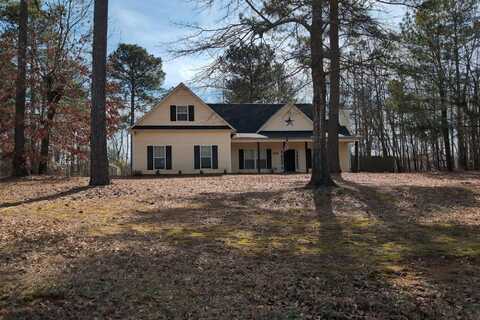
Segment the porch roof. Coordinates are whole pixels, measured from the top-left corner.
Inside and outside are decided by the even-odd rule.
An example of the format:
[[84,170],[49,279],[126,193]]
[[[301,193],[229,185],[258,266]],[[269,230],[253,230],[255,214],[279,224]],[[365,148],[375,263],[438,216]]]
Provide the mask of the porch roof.
[[284,139],[293,140],[298,139],[303,140],[308,139],[308,140],[312,139],[313,135],[313,131],[263,131],[259,133],[271,139]]
[[[232,140],[238,142],[254,142],[269,141],[273,142],[284,141],[312,141],[313,135],[313,131],[262,131],[258,133],[237,133],[232,136]],[[353,141],[358,140],[358,137],[347,135],[339,134],[339,140],[348,141]]]
[[234,139],[268,139],[268,137],[264,135],[256,133],[238,133],[233,136]]

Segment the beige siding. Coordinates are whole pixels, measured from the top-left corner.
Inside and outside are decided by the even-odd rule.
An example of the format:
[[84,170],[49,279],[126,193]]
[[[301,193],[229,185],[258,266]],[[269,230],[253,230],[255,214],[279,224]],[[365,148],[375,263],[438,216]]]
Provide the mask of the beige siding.
[[[250,149],[257,150],[257,142],[243,142],[241,143],[232,143],[231,153],[232,165],[232,172],[237,173],[254,173],[258,171],[256,170],[239,169],[239,149]],[[274,172],[283,172],[282,154],[283,144],[282,142],[260,142],[260,149],[272,149],[272,168]],[[296,172],[306,172],[306,163],[305,142],[288,142],[287,147],[289,149],[294,149],[296,152],[297,161],[296,162]],[[350,148],[348,142],[339,142],[339,153],[341,170],[344,172],[350,172]],[[308,143],[308,148],[311,148],[311,143]],[[267,172],[271,170],[262,170],[262,172]]]
[[[286,105],[271,117],[259,131],[301,131],[312,130],[313,126],[312,121],[300,110],[296,107],[292,105]],[[289,119],[289,118],[293,120],[293,125],[287,125],[285,120]]]
[[[262,127],[260,131],[307,131],[313,130],[313,122],[299,109],[295,106],[291,105],[287,105],[282,108],[269,119]],[[350,128],[349,113],[344,110],[340,110],[339,115],[339,121],[340,125]],[[292,126],[287,126],[287,123],[285,122],[289,117],[294,121]]]
[[351,171],[351,162],[350,147],[350,143],[340,141],[339,144],[339,156],[341,171],[343,172],[347,172]]
[[177,174],[179,170],[186,174],[199,173],[199,170],[194,170],[194,145],[218,145],[218,170],[208,169],[201,169],[206,173],[223,173],[224,171],[231,172],[231,147],[230,130],[134,130],[133,139],[134,163],[134,171],[140,171],[145,174],[153,174],[156,170],[147,171],[147,146],[151,145],[153,146],[172,145],[172,170],[160,170],[161,173]]
[[[181,171],[186,174],[195,174],[201,170],[194,170],[194,145],[218,145],[218,169],[201,169],[206,173],[239,172],[239,149],[250,149],[257,150],[257,142],[231,142],[231,130],[194,130],[190,129],[182,130],[171,130],[133,130],[133,165],[135,171],[140,171],[146,174],[153,174],[156,170],[147,170],[147,146],[172,146],[172,170],[160,170],[161,173],[177,173]],[[182,83],[177,88],[150,112],[138,121],[137,125],[180,125],[185,126],[192,125],[196,126],[207,125],[229,125]],[[261,130],[266,131],[297,131],[312,130],[312,122],[303,112],[293,105],[286,105],[277,112],[264,126]],[[195,105],[195,118],[193,122],[170,121],[170,105]],[[261,142],[261,149],[272,149],[272,169],[276,172],[283,172],[283,142]],[[306,163],[305,142],[294,142],[290,141],[287,148],[296,150],[296,172],[306,172]],[[340,142],[339,148],[342,171],[350,171],[350,159],[349,144],[345,142]],[[293,125],[288,127],[285,121],[290,117],[293,121]],[[240,172],[257,172],[257,170],[243,170]],[[346,116],[342,113],[341,122],[346,120]],[[264,169],[263,173],[271,170]]]
[[[227,123],[210,108],[194,95],[185,87],[178,87],[174,93],[169,96],[158,105],[140,121],[136,125],[227,125]],[[170,105],[194,105],[195,109],[195,118],[193,122],[187,121],[170,121]]]

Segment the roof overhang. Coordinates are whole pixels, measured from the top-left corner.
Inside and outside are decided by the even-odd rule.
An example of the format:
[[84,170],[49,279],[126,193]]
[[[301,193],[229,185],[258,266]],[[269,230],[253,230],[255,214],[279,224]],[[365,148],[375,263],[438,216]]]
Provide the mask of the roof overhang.
[[231,132],[232,128],[230,126],[224,125],[226,126],[216,125],[136,125],[131,128],[131,130],[230,130]]
[[[236,143],[269,142],[287,142],[285,141],[294,142],[313,142],[313,136],[297,137],[269,137],[264,135],[256,134],[249,134],[241,133],[239,134],[234,134],[232,137],[232,143]],[[347,136],[339,135],[338,139],[341,142],[352,143],[360,140],[360,138],[355,136]]]
[[237,139],[250,140],[252,139],[257,140],[263,140],[268,139],[268,137],[264,135],[256,133],[237,133],[233,135],[232,139],[239,140]]

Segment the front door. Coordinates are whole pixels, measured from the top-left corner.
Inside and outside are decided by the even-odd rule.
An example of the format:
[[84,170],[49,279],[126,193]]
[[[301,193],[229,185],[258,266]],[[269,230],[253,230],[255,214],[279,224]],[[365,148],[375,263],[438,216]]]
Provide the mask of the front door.
[[285,172],[295,172],[296,170],[296,164],[295,166],[296,160],[296,155],[295,150],[291,149],[284,152],[284,168]]

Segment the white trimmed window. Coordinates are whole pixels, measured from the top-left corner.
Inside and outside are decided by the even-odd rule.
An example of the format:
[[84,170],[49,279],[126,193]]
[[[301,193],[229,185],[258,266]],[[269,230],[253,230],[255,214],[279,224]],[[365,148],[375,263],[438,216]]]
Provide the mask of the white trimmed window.
[[244,169],[255,169],[256,167],[256,151],[253,149],[247,149],[245,150],[244,151]]
[[257,150],[253,149],[245,149],[244,152],[244,169],[255,169],[259,168],[262,169],[266,169],[267,167],[267,149],[260,149],[260,159],[257,158]]
[[200,146],[200,160],[201,168],[204,169],[208,169],[212,168],[212,157],[213,159],[212,152],[212,146]]
[[166,167],[166,150],[165,146],[154,146],[153,149],[153,158],[154,170],[165,169]]
[[177,106],[177,121],[188,121],[188,106]]
[[260,158],[258,164],[257,164],[260,169],[266,169],[267,167],[267,149],[260,149]]
[[177,121],[188,121],[189,119],[189,115],[188,106],[177,106],[176,109],[176,117]]

